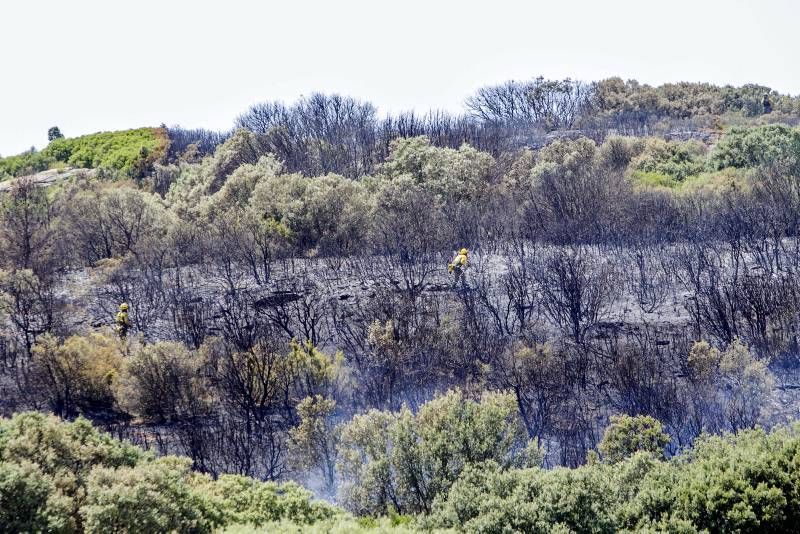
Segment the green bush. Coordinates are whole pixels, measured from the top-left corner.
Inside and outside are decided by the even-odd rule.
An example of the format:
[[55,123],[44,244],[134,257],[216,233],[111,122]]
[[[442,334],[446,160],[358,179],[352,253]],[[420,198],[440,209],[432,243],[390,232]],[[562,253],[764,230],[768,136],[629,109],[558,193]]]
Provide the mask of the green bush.
[[121,533],[149,533],[172,532],[201,533],[211,532],[223,523],[223,515],[219,505],[207,496],[195,490],[191,484],[190,460],[186,458],[164,457],[157,460],[132,467],[94,469],[88,479],[86,504],[81,507],[80,513],[86,533],[116,532]]
[[656,172],[632,171],[631,177],[634,184],[641,187],[675,189],[681,184],[670,176]]
[[391,142],[389,156],[381,168],[381,176],[391,180],[407,175],[444,200],[459,200],[481,198],[490,182],[495,160],[489,154],[475,149],[466,144],[457,149],[434,147],[426,136],[408,138],[399,138]]
[[667,176],[679,182],[690,176],[699,174],[705,170],[705,146],[698,141],[675,142],[655,138],[647,139],[643,152],[631,160],[631,169],[638,172],[651,173]]
[[611,423],[608,427],[598,447],[604,458],[609,463],[615,463],[627,458],[640,451],[648,452],[657,456],[663,456],[663,450],[670,440],[668,435],[664,433],[661,423],[653,417],[647,416],[638,416],[620,415],[611,417]]
[[697,531],[728,532],[794,532],[800,518],[800,442],[796,430],[779,430],[769,434],[760,429],[743,431],[734,435],[706,437],[697,441],[693,449],[654,470],[644,479],[639,490],[628,506],[622,508],[621,522],[630,528],[666,529],[671,525],[689,525]]
[[145,175],[152,167],[155,162],[163,159],[169,141],[165,128],[141,128],[129,130],[97,133],[73,138],[58,137],[52,140],[48,146],[39,152],[32,150],[21,154],[0,159],[0,179],[36,173],[64,164],[79,168],[97,168],[118,171],[125,176],[139,178]]
[[[29,483],[33,485],[38,477],[52,488],[49,495],[47,509],[43,512],[49,525],[58,525],[57,532],[72,532],[78,529],[82,522],[79,512],[85,501],[87,480],[94,468],[132,467],[147,457],[140,449],[97,432],[87,420],[80,418],[72,423],[61,422],[57,417],[30,412],[17,415],[10,419],[0,419],[0,462],[5,462],[33,472],[29,466],[34,466],[38,473],[31,476]],[[0,532],[14,531],[0,524]]]
[[250,478],[238,475],[221,475],[217,481],[207,481],[204,491],[220,503],[228,524],[245,524],[260,526],[270,522],[285,520],[298,524],[308,525],[342,515],[342,511],[323,502],[313,500],[311,492],[292,482],[281,484],[270,482],[260,482]]
[[800,171],[800,130],[781,124],[773,124],[751,128],[737,127],[731,129],[712,150],[710,162],[714,169],[722,169],[730,167],[739,168],[750,168],[762,165],[777,165],[791,172]]
[[275,221],[285,229],[296,245],[305,250],[311,249],[323,254],[335,254],[352,253],[361,249],[364,245],[368,227],[369,198],[363,185],[351,179],[335,175],[329,175],[307,178],[298,174],[286,175],[272,175],[263,176],[256,184],[249,202],[251,211],[263,220]]
[[22,176],[36,173],[48,169],[56,161],[52,156],[31,150],[18,155],[0,158],[0,181],[11,177]]
[[452,391],[427,403],[414,415],[406,408],[397,413],[374,411],[353,418],[342,431],[339,449],[339,469],[344,481],[341,490],[342,503],[359,514],[384,514],[394,507],[402,513],[416,513],[428,511],[436,497],[446,492],[467,466],[492,461],[503,468],[518,467],[526,464],[530,451],[527,447],[528,439],[521,422],[513,396],[500,393],[485,393],[479,402],[467,399],[458,391]]
[[0,528],[4,532],[30,532],[63,531],[68,524],[65,515],[58,510],[50,510],[51,505],[48,501],[54,490],[52,485],[35,465],[26,461],[19,463],[0,462]]
[[107,467],[131,467],[149,456],[139,449],[129,444],[116,440],[105,434],[98,432],[87,419],[79,418],[73,422],[62,422],[58,418],[34,412],[25,412],[8,419],[0,419],[0,460],[15,462],[33,462],[48,476],[58,477],[67,472],[73,485],[82,486],[90,470],[96,466]]
[[554,526],[576,532],[616,532],[615,506],[617,501],[614,471],[605,465],[598,465],[576,469],[560,468],[549,470],[538,468],[510,470],[500,470],[492,463],[470,466],[452,487],[446,498],[436,502],[433,513],[425,522],[431,526],[452,527],[464,532],[550,532]]

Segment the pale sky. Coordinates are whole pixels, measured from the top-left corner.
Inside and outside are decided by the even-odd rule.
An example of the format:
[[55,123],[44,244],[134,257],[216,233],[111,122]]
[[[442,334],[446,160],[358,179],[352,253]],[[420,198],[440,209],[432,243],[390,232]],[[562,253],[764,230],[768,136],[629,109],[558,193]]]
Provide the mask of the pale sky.
[[0,19],[0,154],[9,155],[46,144],[46,129],[56,124],[67,137],[100,131],[166,124],[215,129],[230,129],[235,117],[256,101],[291,100],[314,91],[334,92],[372,101],[382,113],[413,109],[423,112],[431,108],[461,111],[465,98],[481,86],[537,76],[594,80],[614,75],[654,84],[670,81],[706,81],[722,84],[760,83],[793,95],[800,93],[800,8],[794,0],[666,0],[578,0],[478,1],[396,0],[190,1],[164,0],[1,0]]

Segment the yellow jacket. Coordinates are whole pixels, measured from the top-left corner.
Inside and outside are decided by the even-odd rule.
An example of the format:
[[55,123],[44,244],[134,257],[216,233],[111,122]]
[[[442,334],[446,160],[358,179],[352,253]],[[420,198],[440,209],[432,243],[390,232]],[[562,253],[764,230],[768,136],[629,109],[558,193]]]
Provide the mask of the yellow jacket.
[[122,327],[126,327],[130,326],[130,323],[128,313],[123,311],[121,311],[116,314],[116,324]]
[[467,255],[463,254],[458,254],[454,259],[448,266],[449,272],[453,272],[456,268],[463,269],[467,267],[468,262]]

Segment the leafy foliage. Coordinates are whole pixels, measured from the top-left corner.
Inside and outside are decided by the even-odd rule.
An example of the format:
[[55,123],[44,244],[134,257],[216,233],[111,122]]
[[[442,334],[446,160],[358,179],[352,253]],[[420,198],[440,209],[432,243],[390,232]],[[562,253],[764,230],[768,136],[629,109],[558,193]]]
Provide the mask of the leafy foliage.
[[527,438],[518,415],[513,397],[498,393],[485,393],[479,402],[464,399],[462,392],[452,391],[427,403],[414,415],[406,408],[397,413],[373,411],[354,417],[342,430],[339,467],[344,480],[341,497],[347,507],[360,514],[382,514],[393,508],[403,513],[428,511],[436,497],[447,492],[450,486],[467,466],[490,460],[505,468],[524,465],[528,457],[526,453]]
[[210,498],[195,490],[191,483],[191,462],[185,458],[163,457],[151,462],[143,463],[133,467],[124,467],[115,469],[99,467],[92,470],[87,482],[86,492],[87,500],[80,510],[85,532],[105,532],[109,531],[130,533],[139,532],[167,532],[176,531],[196,533],[209,533],[223,522],[222,512]]
[[54,412],[63,416],[73,416],[80,411],[88,411],[114,404],[114,389],[122,364],[122,351],[118,340],[98,334],[92,334],[86,337],[72,336],[60,344],[51,334],[46,334],[38,340],[33,350],[33,361],[34,371],[46,391],[45,396]]
[[627,458],[640,451],[648,452],[656,456],[663,456],[663,449],[669,442],[669,436],[662,431],[661,422],[649,416],[639,416],[633,417],[626,415],[611,417],[611,422],[598,446],[598,450],[602,453],[605,460],[610,463],[615,463]]
[[50,497],[55,493],[53,485],[41,472],[36,465],[26,461],[18,462],[10,462],[0,461],[0,524],[6,532],[28,532],[61,531],[66,526],[63,521],[64,512],[58,509],[59,499]]
[[668,176],[678,181],[682,181],[689,176],[696,175],[705,170],[705,163],[704,159],[705,147],[702,143],[695,141],[682,142],[666,141],[659,139],[648,139],[641,154],[633,159],[631,166],[634,171],[659,174]]
[[800,167],[800,130],[779,124],[749,128],[736,127],[731,129],[714,148],[711,155],[711,164],[719,170],[728,167],[743,168],[751,168],[760,165],[776,165],[788,172],[796,172]]
[[142,128],[132,130],[99,133],[73,138],[56,138],[42,151],[45,156],[51,157],[57,161],[62,161],[73,167],[113,169],[131,177],[140,177],[151,167],[152,163],[163,157],[167,144],[166,131],[158,128]]
[[0,158],[0,180],[12,177],[33,174],[47,169],[57,161],[51,155],[31,150],[18,155]]
[[141,128],[130,130],[98,133],[72,138],[65,138],[58,132],[49,132],[50,144],[40,152],[34,150],[15,156],[0,158],[0,178],[31,174],[51,168],[59,163],[78,168],[96,168],[117,171],[126,177],[139,178],[150,170],[155,162],[163,158],[168,145],[166,130],[161,128]]
[[769,434],[762,430],[748,430],[735,435],[701,438],[690,451],[667,461],[659,460],[650,453],[640,452],[614,465],[595,464],[573,469],[540,469],[500,470],[491,463],[467,468],[452,487],[446,499],[439,499],[429,520],[435,526],[451,526],[467,532],[498,532],[508,528],[528,532],[551,532],[554,527],[565,531],[590,532],[646,531],[720,532],[792,531],[797,520],[798,480],[796,466],[800,444],[796,431],[782,430]]
[[0,527],[3,532],[33,531],[72,532],[134,532],[153,533],[170,531],[189,532],[212,532],[215,528],[238,523],[257,526],[282,519],[300,526],[345,515],[341,511],[323,503],[312,501],[310,492],[294,484],[263,483],[244,477],[228,475],[216,480],[192,472],[188,458],[166,457],[156,459],[139,449],[100,433],[83,418],[71,423],[37,413],[24,413],[0,421]]

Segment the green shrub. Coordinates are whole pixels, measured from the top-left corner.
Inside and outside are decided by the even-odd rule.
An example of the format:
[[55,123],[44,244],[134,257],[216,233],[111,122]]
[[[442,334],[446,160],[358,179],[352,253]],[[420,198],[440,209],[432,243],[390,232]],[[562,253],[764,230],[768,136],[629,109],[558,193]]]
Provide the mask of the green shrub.
[[210,532],[216,528],[236,524],[256,526],[279,522],[297,527],[327,521],[334,525],[339,519],[349,521],[343,511],[326,503],[313,500],[310,492],[294,483],[262,482],[242,476],[223,475],[217,480],[191,471],[191,462],[188,458],[166,457],[156,459],[133,446],[113,439],[97,430],[84,418],[71,423],[38,413],[23,413],[8,419],[0,419],[0,532],[132,532],[142,533],[179,532]]
[[658,188],[658,187],[672,189],[677,188],[680,184],[673,177],[656,172],[632,171],[631,176],[634,183],[639,186]]
[[43,479],[53,488],[48,499],[48,523],[60,525],[55,531],[72,532],[81,524],[79,511],[85,500],[87,480],[93,468],[132,467],[147,456],[139,449],[98,432],[87,420],[81,418],[71,423],[65,423],[55,417],[32,412],[15,415],[12,419],[0,419],[0,461],[21,465],[34,465]]
[[311,492],[292,482],[281,484],[270,482],[260,482],[250,478],[238,475],[221,475],[217,481],[208,481],[202,489],[220,503],[224,512],[227,524],[246,524],[260,526],[270,522],[284,520],[299,524],[307,525],[342,515],[342,511],[321,501],[314,501]]
[[492,461],[504,468],[525,465],[529,456],[528,439],[521,422],[513,396],[500,393],[485,393],[479,402],[465,399],[460,391],[451,391],[423,405],[416,415],[406,408],[397,413],[373,411],[353,418],[343,429],[339,449],[339,469],[343,479],[340,498],[350,509],[360,514],[385,514],[392,507],[403,513],[427,512],[437,496],[446,492],[467,466]]
[[264,220],[273,220],[287,229],[295,244],[304,249],[315,249],[322,254],[350,254],[363,248],[368,228],[369,198],[362,183],[336,175],[329,175],[307,178],[297,174],[266,176],[255,185],[250,201],[250,209]]
[[711,154],[711,164],[714,169],[723,169],[728,167],[741,168],[749,168],[761,165],[777,165],[791,172],[800,170],[800,130],[781,124],[773,124],[751,128],[737,127],[731,129],[719,142],[714,148]]
[[705,170],[705,146],[698,141],[678,142],[652,138],[647,140],[643,151],[630,162],[632,170],[649,174],[653,173],[669,177],[679,182],[690,176],[696,175]]
[[63,422],[56,417],[34,412],[25,412],[8,419],[0,419],[0,460],[17,462],[28,461],[34,463],[48,476],[56,476],[67,471],[71,473],[75,485],[82,485],[90,470],[95,466],[110,467],[132,466],[148,456],[139,449],[125,442],[115,440],[106,434],[97,431],[87,419],[79,418],[73,422]]
[[168,143],[167,131],[162,128],[141,128],[129,130],[97,133],[73,138],[55,137],[47,147],[38,152],[32,149],[25,153],[0,159],[0,180],[10,177],[30,174],[65,165],[81,168],[98,168],[116,171],[127,177],[138,178],[142,177],[151,170],[154,163],[163,159]]
[[171,532],[202,533],[211,532],[223,523],[223,515],[219,505],[207,496],[195,490],[190,484],[191,473],[190,468],[191,462],[188,458],[166,457],[134,467],[108,468],[95,468],[88,479],[86,504],[80,510],[86,533],[116,532],[121,533],[152,533]]
[[405,175],[413,177],[414,181],[444,199],[457,200],[481,198],[489,184],[494,166],[494,160],[489,154],[477,150],[466,144],[457,149],[434,147],[426,136],[408,138],[399,138],[391,142],[389,155],[381,169],[381,177],[392,180]]
[[0,532],[54,532],[71,530],[68,515],[61,510],[51,510],[54,503],[48,502],[54,491],[54,487],[34,464],[26,461],[20,463],[0,462]]
[[433,513],[426,523],[432,526],[451,527],[467,532],[550,532],[554,525],[577,532],[615,532],[615,511],[616,494],[612,470],[601,465],[576,469],[559,468],[551,470],[536,468],[504,471],[489,463],[467,468],[445,498],[436,502]]
[[664,529],[671,525],[690,525],[698,531],[726,532],[793,532],[800,519],[800,440],[795,431],[781,430],[768,434],[762,429],[744,431],[733,435],[705,437],[697,441],[692,449],[656,470],[644,479],[638,492],[624,510],[623,521],[628,528]]
[[56,161],[52,156],[31,150],[15,156],[11,156],[4,158],[0,158],[0,181],[12,177],[22,176],[36,173],[48,169]]
[[647,416],[639,416],[619,415],[611,417],[611,423],[607,428],[598,448],[603,455],[605,461],[609,463],[615,463],[627,458],[640,451],[647,452],[659,457],[663,456],[663,450],[670,440],[668,435],[664,433],[661,423],[653,417]]

